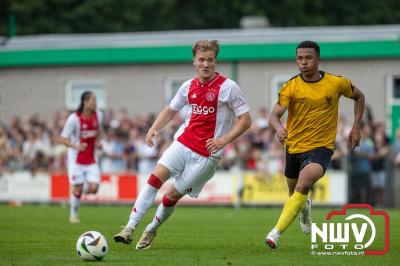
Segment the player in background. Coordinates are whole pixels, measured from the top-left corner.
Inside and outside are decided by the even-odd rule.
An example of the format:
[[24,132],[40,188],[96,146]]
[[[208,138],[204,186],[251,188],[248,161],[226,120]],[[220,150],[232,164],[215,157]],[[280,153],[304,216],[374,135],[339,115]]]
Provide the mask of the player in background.
[[95,194],[98,190],[101,178],[99,167],[96,161],[95,154],[96,143],[99,136],[102,120],[102,116],[101,112],[96,110],[96,97],[94,93],[87,91],[81,95],[81,101],[79,107],[74,113],[70,114],[59,137],[56,137],[56,141],[65,145],[68,147],[68,174],[70,186],[70,214],[69,221],[72,223],[80,223],[78,210],[80,203],[81,194]]
[[[160,130],[165,127],[175,114],[185,106],[190,106],[185,122],[176,133],[173,142],[163,154],[139,195],[132,209],[129,220],[121,232],[114,236],[114,241],[129,244],[132,240],[132,233],[155,199],[157,192],[166,180],[173,178],[172,185],[167,188],[153,220],[145,229],[135,249],[145,249],[150,247],[159,226],[167,220],[173,212],[177,202],[186,194],[192,197],[197,197],[207,181],[212,178],[216,170],[224,146],[243,134],[251,125],[250,109],[239,86],[233,81],[216,72],[215,71],[219,46],[217,41],[202,40],[195,43],[192,48],[194,67],[198,76],[183,83],[169,105],[165,107],[149,130],[145,138],[146,144],[153,147],[153,140]],[[237,123],[233,123],[236,115]]]
[[[266,237],[266,244],[272,248],[276,248],[278,239],[296,217],[299,214],[301,228],[304,233],[311,233],[311,199],[308,199],[308,194],[311,188],[324,174],[333,153],[338,117],[338,110],[339,98],[343,95],[354,100],[354,123],[348,138],[352,148],[358,147],[361,136],[361,122],[365,105],[364,94],[346,78],[319,71],[320,49],[317,43],[310,41],[303,41],[296,47],[296,61],[300,74],[287,81],[282,87],[279,93],[279,98],[270,116],[269,123],[276,130],[278,139],[286,147],[286,159],[285,172],[290,196],[284,205],[280,218],[275,226]],[[281,122],[281,116],[288,110],[286,129]]]

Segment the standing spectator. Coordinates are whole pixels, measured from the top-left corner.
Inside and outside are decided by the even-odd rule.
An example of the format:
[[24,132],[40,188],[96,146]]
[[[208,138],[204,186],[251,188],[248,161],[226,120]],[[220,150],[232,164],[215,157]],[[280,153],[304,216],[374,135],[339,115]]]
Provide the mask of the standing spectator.
[[258,117],[256,118],[254,123],[258,129],[264,129],[268,127],[268,119],[269,113],[267,109],[268,108],[262,107],[258,109]]
[[400,128],[397,128],[393,147],[394,159],[394,164],[396,167],[400,167]]
[[372,109],[369,105],[366,105],[365,107],[364,114],[362,120],[363,124],[367,124],[371,126],[373,129],[375,126],[375,121]]
[[23,155],[25,168],[30,169],[32,169],[32,163],[35,158],[38,151],[40,151],[41,144],[39,143],[40,141],[37,137],[37,136],[36,132],[32,131],[28,131],[27,133],[27,137],[23,144],[22,149],[23,147]]
[[51,137],[50,139],[52,142],[52,159],[51,163],[49,167],[49,171],[53,173],[63,173],[67,172],[67,159],[68,149],[62,144],[55,141],[57,137],[60,133],[60,130],[55,130],[51,133]]
[[135,126],[129,130],[128,139],[126,143],[125,149],[127,156],[127,168],[130,170],[134,170],[136,171],[138,167],[137,165],[138,163],[138,159],[136,147],[136,141],[139,137],[139,129]]
[[379,207],[383,206],[384,200],[383,194],[386,182],[386,173],[385,169],[387,159],[390,153],[390,147],[388,141],[387,143],[385,132],[381,130],[376,130],[374,134],[375,151],[372,157],[372,163],[371,186],[373,198],[374,205]]
[[274,140],[270,145],[268,151],[266,152],[266,156],[265,160],[267,165],[267,170],[269,174],[271,176],[282,172],[284,168],[284,159],[285,155],[281,145],[278,140]]
[[10,150],[10,146],[9,144],[7,132],[5,127],[3,127],[0,123],[0,176],[3,171],[5,171],[8,157]]
[[372,165],[371,160],[374,153],[374,144],[371,136],[372,130],[368,124],[363,124],[362,130],[361,139],[359,147],[353,150],[351,157],[351,167],[352,171],[351,178],[351,202],[356,203],[370,203],[370,188],[371,190],[370,182],[372,169]]
[[351,131],[351,126],[348,125],[346,118],[343,114],[341,114],[338,119],[337,134],[336,132],[335,147],[334,152],[332,156],[330,167],[333,169],[343,169],[342,161],[344,156],[347,156],[349,152],[347,140],[347,137]]
[[153,140],[153,146],[148,146],[144,140],[144,136],[142,135],[136,142],[136,151],[138,159],[138,172],[142,174],[149,174],[155,167],[157,162],[158,148],[158,143],[157,139],[159,136]]
[[123,138],[122,132],[118,132],[117,130],[112,128],[105,129],[105,138],[101,141],[103,154],[101,161],[101,171],[108,174],[113,173],[117,173],[121,172],[126,171],[126,164],[125,157],[126,159],[125,148],[125,144]]
[[24,137],[18,128],[19,127],[13,127],[12,126],[10,135],[11,137],[9,140],[11,150],[7,162],[7,169],[11,171],[20,171],[24,169],[24,165],[23,150]]

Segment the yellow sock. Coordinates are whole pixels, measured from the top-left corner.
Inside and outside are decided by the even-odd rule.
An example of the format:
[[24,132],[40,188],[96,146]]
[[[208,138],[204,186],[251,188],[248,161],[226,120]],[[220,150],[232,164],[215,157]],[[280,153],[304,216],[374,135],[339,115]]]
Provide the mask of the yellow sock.
[[299,192],[295,191],[289,198],[284,205],[284,206],[279,219],[275,227],[275,229],[279,231],[281,233],[285,231],[296,217],[299,211],[301,211],[305,206],[307,199],[308,195],[303,194]]

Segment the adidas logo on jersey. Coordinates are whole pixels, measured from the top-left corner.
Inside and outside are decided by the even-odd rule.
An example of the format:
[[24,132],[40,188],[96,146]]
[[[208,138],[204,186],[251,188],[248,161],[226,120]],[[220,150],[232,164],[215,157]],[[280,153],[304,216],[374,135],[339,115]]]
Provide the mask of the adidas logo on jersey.
[[194,94],[192,94],[191,98],[194,99],[192,98],[197,98],[197,96],[194,92]]

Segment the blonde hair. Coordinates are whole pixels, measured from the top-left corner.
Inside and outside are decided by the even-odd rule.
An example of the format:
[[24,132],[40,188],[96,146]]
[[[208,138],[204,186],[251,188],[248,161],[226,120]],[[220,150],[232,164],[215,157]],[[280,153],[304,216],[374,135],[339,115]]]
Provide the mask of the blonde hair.
[[208,51],[210,50],[215,52],[215,57],[216,59],[219,51],[219,45],[217,40],[210,40],[212,41],[206,40],[199,40],[193,45],[192,49],[193,57],[195,57],[198,50],[204,51]]

